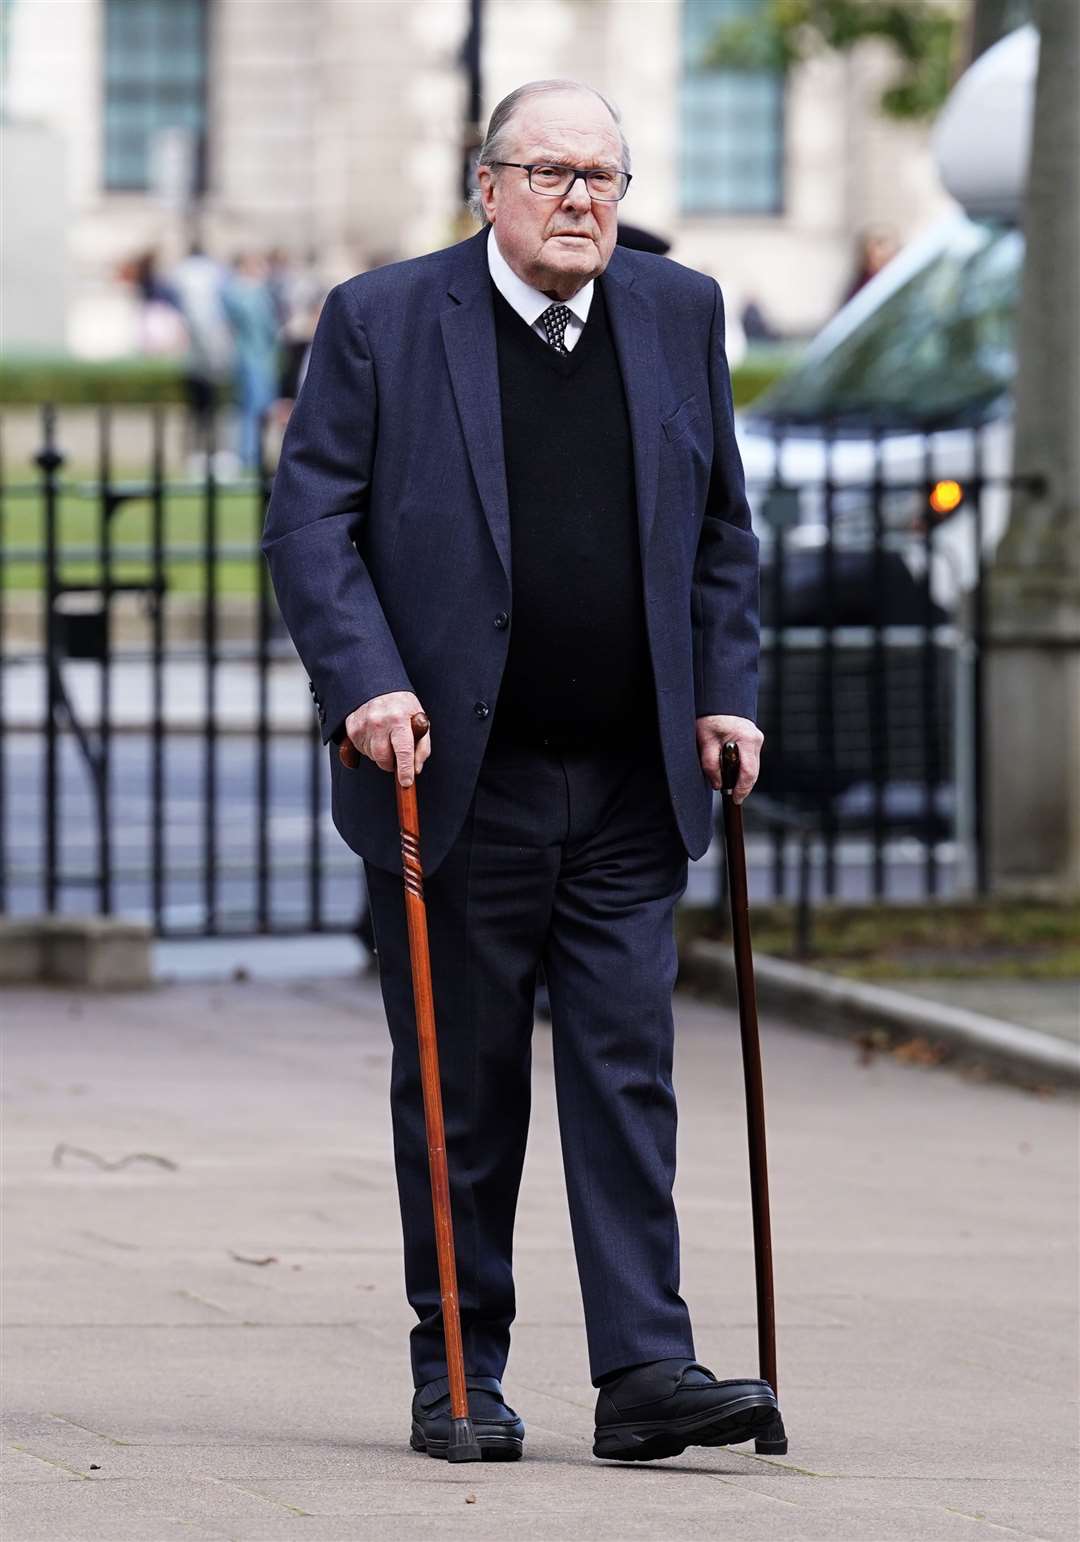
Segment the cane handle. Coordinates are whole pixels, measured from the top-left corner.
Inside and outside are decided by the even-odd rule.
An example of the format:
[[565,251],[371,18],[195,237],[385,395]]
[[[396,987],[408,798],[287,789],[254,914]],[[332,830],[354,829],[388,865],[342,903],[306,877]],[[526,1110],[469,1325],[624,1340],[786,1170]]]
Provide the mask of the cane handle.
[[[350,769],[356,768],[360,763],[362,757],[359,751],[347,736],[342,741],[339,748],[339,759],[344,766]],[[430,721],[423,711],[412,714],[411,723],[415,742],[419,742],[430,729]]]

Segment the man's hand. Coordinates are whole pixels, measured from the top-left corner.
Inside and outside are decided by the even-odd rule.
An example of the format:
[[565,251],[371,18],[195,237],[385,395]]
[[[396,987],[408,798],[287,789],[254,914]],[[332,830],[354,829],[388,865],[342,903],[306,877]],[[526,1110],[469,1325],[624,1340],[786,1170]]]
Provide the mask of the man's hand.
[[741,717],[722,715],[700,716],[696,721],[697,742],[702,769],[714,790],[721,789],[720,761],[721,749],[724,743],[733,741],[738,745],[740,757],[740,772],[734,794],[734,801],[739,804],[748,796],[758,778],[760,753],[764,735],[752,721]]
[[396,771],[398,784],[405,788],[411,785],[431,753],[431,729],[418,741],[414,741],[411,718],[423,709],[417,697],[411,692],[399,691],[376,696],[350,713],[345,722],[345,734],[359,753],[371,759],[386,772]]

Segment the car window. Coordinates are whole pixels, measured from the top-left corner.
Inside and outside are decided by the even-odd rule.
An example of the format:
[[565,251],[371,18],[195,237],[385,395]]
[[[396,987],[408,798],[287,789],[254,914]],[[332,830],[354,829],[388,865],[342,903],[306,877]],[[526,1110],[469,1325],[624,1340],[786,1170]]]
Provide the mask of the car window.
[[1012,227],[958,220],[941,247],[829,350],[812,349],[810,355],[754,405],[747,417],[753,423],[833,423],[839,430],[869,427],[930,429],[964,425],[980,421],[997,409],[1011,386],[1015,365],[1014,333],[1023,253],[1023,237]]

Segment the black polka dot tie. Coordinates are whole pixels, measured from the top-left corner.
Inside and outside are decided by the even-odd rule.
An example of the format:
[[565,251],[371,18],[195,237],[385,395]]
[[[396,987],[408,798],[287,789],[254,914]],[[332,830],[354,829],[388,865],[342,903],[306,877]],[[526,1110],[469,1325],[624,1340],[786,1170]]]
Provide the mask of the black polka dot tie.
[[539,319],[544,328],[549,344],[559,353],[565,354],[569,352],[564,341],[566,331],[572,315],[571,310],[565,305],[556,303],[550,306],[542,314]]

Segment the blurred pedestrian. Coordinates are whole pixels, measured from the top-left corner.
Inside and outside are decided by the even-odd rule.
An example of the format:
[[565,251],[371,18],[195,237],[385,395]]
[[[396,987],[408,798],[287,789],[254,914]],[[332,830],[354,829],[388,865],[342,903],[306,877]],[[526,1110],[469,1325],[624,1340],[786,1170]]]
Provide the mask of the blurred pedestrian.
[[183,382],[188,413],[184,446],[189,474],[198,476],[205,470],[207,455],[214,443],[213,422],[219,395],[233,372],[234,344],[224,305],[224,269],[196,243],[169,275],[169,285],[184,321],[186,333],[186,351]]
[[287,291],[292,269],[292,263],[287,251],[279,246],[272,247],[266,257],[266,282],[270,293],[278,323],[279,329],[284,325],[288,310]]
[[844,297],[844,304],[863,288],[899,251],[900,245],[895,231],[888,227],[874,227],[861,232],[857,239],[852,278]]
[[237,425],[236,451],[241,465],[248,472],[259,467],[262,422],[278,393],[278,320],[265,259],[255,254],[243,254],[236,258],[224,292],[224,303],[234,342],[234,372]]
[[188,339],[176,291],[160,273],[158,255],[152,250],[146,250],[123,264],[120,271],[121,277],[133,286],[140,302],[138,322],[138,346],[141,354],[156,357],[178,356],[183,354]]
[[664,236],[647,229],[620,221],[617,236],[617,244],[632,250],[644,251],[663,256],[670,252],[671,242]]
[[289,402],[296,400],[307,357],[327,290],[319,268],[317,255],[310,251],[302,263],[291,264],[280,276],[280,303],[283,317],[281,333],[281,364],[278,396]]
[[751,296],[745,302],[740,313],[740,320],[747,343],[772,342],[779,340],[780,335],[769,319],[762,305],[755,297]]

